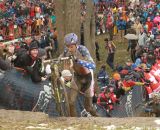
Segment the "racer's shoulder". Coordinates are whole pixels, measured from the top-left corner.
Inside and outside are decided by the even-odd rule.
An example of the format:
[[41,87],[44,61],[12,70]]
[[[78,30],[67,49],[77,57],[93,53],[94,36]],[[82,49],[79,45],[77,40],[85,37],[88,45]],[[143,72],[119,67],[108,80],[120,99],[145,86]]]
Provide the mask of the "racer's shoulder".
[[78,50],[83,51],[88,51],[87,47],[83,45],[79,45],[77,46]]

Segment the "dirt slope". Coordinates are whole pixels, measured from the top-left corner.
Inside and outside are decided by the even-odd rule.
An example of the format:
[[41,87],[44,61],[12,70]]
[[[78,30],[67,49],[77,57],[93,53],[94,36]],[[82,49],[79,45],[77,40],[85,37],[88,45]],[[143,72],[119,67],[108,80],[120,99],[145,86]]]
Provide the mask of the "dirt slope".
[[126,118],[96,118],[92,117],[88,118],[68,118],[64,117],[58,118],[50,118],[46,115],[42,113],[36,113],[20,111],[7,110],[1,109],[0,112],[0,130],[28,130],[26,129],[35,130],[83,130],[110,130],[115,130],[113,129],[121,130],[126,129],[130,130],[134,129],[135,130],[139,130],[143,129],[148,130],[152,128],[154,130],[160,130],[160,125],[159,125],[154,121],[160,119],[156,118],[146,118],[142,117]]

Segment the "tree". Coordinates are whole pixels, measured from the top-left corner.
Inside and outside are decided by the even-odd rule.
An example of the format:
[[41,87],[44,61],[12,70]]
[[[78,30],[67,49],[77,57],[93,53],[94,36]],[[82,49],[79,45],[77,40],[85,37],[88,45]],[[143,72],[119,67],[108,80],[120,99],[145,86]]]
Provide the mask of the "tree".
[[94,5],[92,0],[87,0],[86,3],[86,7],[87,5],[86,10],[86,14],[84,24],[84,41],[85,45],[89,50],[91,54],[94,59],[95,60],[96,60],[95,55],[95,18]]
[[[80,15],[81,9],[80,0],[55,0],[55,9],[57,20],[56,24],[58,31],[59,50],[61,52],[63,51],[64,45],[64,38],[65,34],[73,32],[77,34],[79,38],[79,42],[80,40],[80,36],[81,18],[81,13]],[[94,6],[92,0],[87,0],[86,2],[86,6],[87,6],[85,19],[84,24],[84,39],[85,45],[89,50],[93,58],[96,59],[95,56],[95,23]]]
[[55,0],[55,4],[56,8],[55,9],[57,20],[56,25],[58,32],[59,51],[62,52],[64,48],[64,36],[68,33],[69,33],[73,32],[77,34],[80,39],[80,21],[81,23],[80,18],[80,0]]

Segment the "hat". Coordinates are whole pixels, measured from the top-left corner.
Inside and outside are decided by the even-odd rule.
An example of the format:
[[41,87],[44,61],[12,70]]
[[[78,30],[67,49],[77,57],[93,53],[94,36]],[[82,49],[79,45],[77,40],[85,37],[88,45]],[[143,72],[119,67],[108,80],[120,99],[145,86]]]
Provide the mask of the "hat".
[[118,73],[114,73],[113,75],[113,79],[118,80],[122,79],[121,78],[120,74]]
[[38,45],[37,40],[36,42],[35,40],[31,42],[29,48],[30,51],[34,49],[38,49]]
[[68,77],[73,75],[71,74],[70,70],[64,70],[61,72],[62,76],[63,77],[67,77],[68,75]]
[[64,39],[65,44],[68,45],[72,45],[77,44],[78,40],[78,36],[74,33],[69,33],[71,34],[67,34]]

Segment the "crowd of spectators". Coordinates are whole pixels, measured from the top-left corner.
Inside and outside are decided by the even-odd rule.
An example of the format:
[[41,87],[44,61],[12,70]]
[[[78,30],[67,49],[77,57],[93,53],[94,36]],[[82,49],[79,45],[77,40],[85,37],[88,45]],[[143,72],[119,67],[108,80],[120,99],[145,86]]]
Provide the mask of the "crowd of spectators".
[[[119,34],[121,39],[128,34],[132,36],[128,39],[128,47],[127,51],[130,51],[131,55],[131,61],[126,61],[126,66],[119,65],[115,66],[112,61],[112,65],[107,61],[108,64],[112,69],[114,65],[115,71],[112,78],[110,79],[104,64],[98,74],[97,79],[102,92],[98,97],[97,101],[98,109],[102,115],[109,116],[110,111],[114,110],[114,104],[119,102],[121,97],[135,86],[142,86],[146,89],[148,100],[152,100],[154,93],[159,93],[159,69],[160,71],[159,64],[160,41],[159,37],[160,31],[159,25],[160,27],[160,5],[159,1],[148,0],[144,1],[134,0],[136,1],[129,1],[125,3],[121,1],[124,4],[119,4],[113,1],[109,5],[107,1],[102,1],[98,0],[96,4],[97,8],[96,17],[96,34],[100,35],[106,32],[109,34],[109,39],[106,40],[112,41],[114,36]],[[134,36],[135,38],[131,37]]]
[[39,35],[42,31],[53,30],[56,19],[55,15],[54,14],[54,2],[52,1],[48,1],[40,0],[36,1],[32,0],[33,1],[28,0],[24,1],[25,0],[2,0],[4,1],[0,1],[0,41],[12,40],[16,38],[23,37]]

